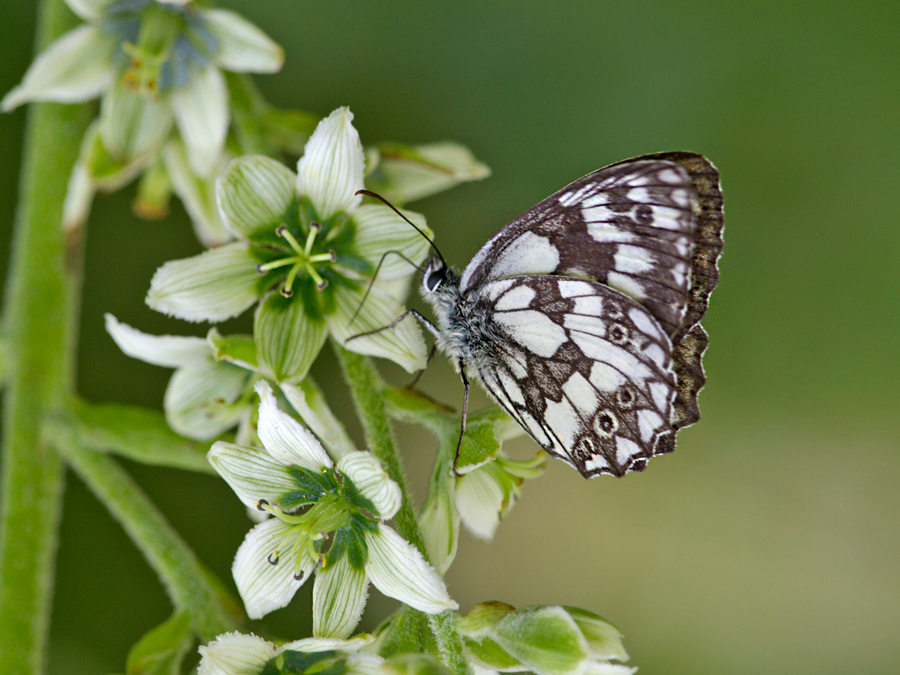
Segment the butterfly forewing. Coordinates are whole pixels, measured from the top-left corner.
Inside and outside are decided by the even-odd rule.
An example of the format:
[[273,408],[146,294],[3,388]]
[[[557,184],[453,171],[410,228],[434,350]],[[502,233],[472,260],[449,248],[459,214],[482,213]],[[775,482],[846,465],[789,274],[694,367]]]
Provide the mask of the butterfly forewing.
[[599,170],[576,181],[545,200],[507,225],[479,251],[462,276],[461,286],[464,291],[494,279],[526,274],[549,274],[587,278],[598,281],[623,292],[643,304],[672,335],[685,317],[689,299],[695,219],[693,215],[695,196],[689,174],[676,163],[659,160],[634,160]]
[[572,464],[586,477],[608,472],[617,476],[641,465],[652,455],[657,437],[669,430],[676,385],[671,359],[671,342],[662,327],[644,307],[622,293],[596,282],[548,275],[517,277],[486,283],[483,296],[487,320],[495,330],[479,344],[472,360],[484,385],[497,401],[517,420],[544,449]]

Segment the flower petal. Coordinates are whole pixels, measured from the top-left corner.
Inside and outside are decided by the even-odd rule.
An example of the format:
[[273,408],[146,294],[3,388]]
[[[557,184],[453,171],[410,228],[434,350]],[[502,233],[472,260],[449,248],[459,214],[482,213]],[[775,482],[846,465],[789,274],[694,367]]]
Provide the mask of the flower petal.
[[344,455],[337,463],[337,468],[352,481],[363,497],[369,499],[373,504],[379,517],[383,519],[389,519],[399,510],[402,498],[399,486],[391,479],[383,468],[379,459],[369,452],[362,452],[356,451]]
[[216,437],[238,424],[248,404],[237,403],[246,388],[250,372],[242,368],[226,362],[201,361],[177,370],[169,381],[164,398],[164,408],[168,425],[179,434],[199,440],[208,440]]
[[217,322],[239,315],[253,304],[260,295],[257,285],[260,276],[256,269],[257,262],[245,242],[234,242],[189,258],[167,262],[158,269],[152,279],[146,301],[149,306],[157,311],[193,322],[205,321]]
[[420,552],[392,529],[382,524],[374,533],[366,533],[365,538],[368,545],[368,559],[365,568],[371,582],[385,595],[395,598],[416,609],[431,614],[436,614],[448,609],[454,609],[459,606],[448,595],[444,583],[432,567],[425,561]]
[[207,645],[201,645],[198,650],[201,660],[197,671],[197,675],[259,675],[266,663],[277,655],[278,651],[274,644],[253,635],[247,635],[236,632],[232,632],[219,636]]
[[614,659],[622,661],[628,660],[628,655],[622,642],[622,634],[615,626],[595,613],[575,607],[564,606],[564,608],[575,622],[585,638],[593,658],[605,660]]
[[429,559],[439,574],[443,575],[452,563],[457,552],[460,518],[454,504],[452,483],[445,481],[440,488],[431,494],[419,518],[419,522]]
[[280,69],[284,61],[284,52],[282,48],[257,27],[238,14],[229,10],[212,9],[200,11],[206,26],[218,41],[218,50],[215,55],[215,61],[225,70],[237,72],[274,73]]
[[118,321],[112,314],[108,313],[105,316],[105,326],[107,331],[122,351],[127,355],[158,366],[176,368],[211,359],[211,349],[205,339],[191,336],[158,336],[147,334]]
[[350,563],[348,556],[344,555],[335,564],[329,564],[317,571],[313,589],[313,634],[320,637],[333,638],[345,638],[350,636],[358,624],[367,600],[368,582],[364,571],[355,569]]
[[259,155],[250,155],[234,160],[216,182],[216,197],[219,210],[226,227],[237,236],[248,238],[261,231],[274,230],[282,221],[288,208],[295,196],[295,175],[285,166],[273,159]]
[[382,657],[374,654],[358,653],[356,654],[351,654],[346,657],[347,675],[382,675],[381,667],[384,661]]
[[[296,567],[293,559],[278,560],[277,553],[284,544],[283,539],[293,527],[273,517],[251,529],[238,550],[232,568],[233,577],[250,619],[259,619],[274,610],[286,606],[299,588],[309,576],[318,562],[315,558],[306,555],[300,565],[299,573],[303,576],[298,580],[295,576]],[[270,555],[272,560],[277,560],[277,564],[269,563]],[[308,548],[301,545],[301,550]]]
[[371,188],[393,203],[407,203],[448,189],[462,182],[485,179],[491,173],[487,165],[477,160],[468,148],[455,142],[446,141],[427,145],[411,146],[394,143],[385,143],[378,146],[379,163],[368,181]]
[[295,465],[315,471],[332,466],[332,462],[316,438],[293,418],[279,409],[269,384],[262,380],[254,386],[260,398],[258,433],[267,451],[286,465]]
[[281,384],[282,391],[288,401],[304,422],[322,442],[333,459],[338,459],[345,454],[356,450],[355,446],[341,423],[330,409],[321,391],[309,376],[297,384]]
[[[409,316],[391,329],[353,339],[352,337],[387,326],[404,312],[405,308],[396,300],[379,289],[376,284],[363,303],[364,290],[339,287],[334,290],[335,313],[326,317],[329,327],[334,335],[346,349],[359,353],[384,357],[394,361],[411,373],[422,369],[426,366],[426,346],[420,329],[414,317]],[[353,318],[359,308],[359,313]]]
[[211,174],[223,149],[229,121],[228,96],[223,76],[216,67],[210,65],[202,71],[193,73],[186,85],[172,92],[170,99],[182,139],[187,147],[190,164],[195,173],[205,177]]
[[319,123],[305,147],[304,155],[298,162],[297,192],[309,196],[320,218],[324,220],[341,211],[350,211],[361,202],[361,196],[354,195],[358,190],[363,189],[364,155],[358,133],[352,124],[353,115],[347,107],[337,109]]
[[10,91],[0,103],[0,110],[9,111],[28,101],[53,101],[67,103],[82,102],[96,97],[111,83],[113,76],[112,58],[117,44],[116,39],[92,25],[83,25],[65,34],[54,42],[35,59],[24,76],[22,83]]
[[260,303],[255,314],[254,335],[257,344],[259,364],[262,372],[278,382],[297,382],[303,379],[319,353],[328,335],[327,327],[322,319],[308,316],[302,300],[284,297],[277,293],[273,293]]
[[246,506],[255,509],[260,500],[281,504],[284,495],[296,489],[296,482],[285,465],[279,459],[260,449],[241,446],[220,441],[214,444],[207,455],[209,462],[229,485]]
[[358,651],[370,644],[375,640],[375,636],[365,633],[363,633],[346,640],[335,638],[314,637],[301,639],[282,645],[281,650],[284,651],[313,652],[324,651],[338,651],[348,653],[353,653]]
[[64,0],[67,6],[77,15],[82,19],[86,21],[94,20],[100,18],[105,11],[115,0]]
[[501,485],[496,481],[487,467],[482,467],[457,479],[456,490],[456,505],[463,523],[469,531],[483,540],[490,541],[493,537],[500,521],[500,515],[504,500],[504,492]]
[[231,233],[227,230],[219,214],[216,202],[215,182],[198,176],[191,170],[184,144],[179,140],[173,139],[164,146],[162,156],[173,187],[183,204],[192,221],[195,233],[200,242],[207,248],[213,248],[228,242],[232,237]]
[[100,120],[100,133],[107,151],[118,161],[124,164],[158,153],[169,134],[173,124],[172,110],[169,106],[117,83],[110,87],[102,98]]
[[589,651],[585,640],[574,621],[563,608],[556,606],[532,606],[518,609],[499,620],[490,632],[490,637],[507,652],[530,670],[539,675],[580,675],[581,670],[588,661]]
[[67,233],[78,232],[86,221],[89,215],[95,193],[95,189],[89,172],[83,161],[79,159],[75,164],[68,185],[63,210],[63,228]]
[[[416,272],[414,265],[421,264],[427,257],[431,247],[428,240],[402,219],[390,208],[382,204],[367,204],[359,206],[353,213],[353,219],[357,225],[354,247],[358,253],[375,267],[381,262],[378,277],[379,281],[388,281],[409,276]],[[423,215],[409,211],[402,212],[430,238],[433,234],[427,226]],[[398,252],[410,260],[408,261],[397,255],[384,255],[388,252]]]
[[95,120],[89,127],[83,138],[79,162],[83,163],[94,188],[108,192],[116,190],[133,180],[147,165],[151,157],[143,157],[124,163],[115,158],[106,147],[100,132],[100,120]]

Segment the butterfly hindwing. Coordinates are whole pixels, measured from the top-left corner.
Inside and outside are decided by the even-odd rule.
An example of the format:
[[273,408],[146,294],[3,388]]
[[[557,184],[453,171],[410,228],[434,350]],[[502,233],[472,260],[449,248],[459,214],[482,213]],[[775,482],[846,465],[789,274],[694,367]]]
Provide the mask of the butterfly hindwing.
[[486,306],[486,319],[494,328],[489,341],[474,345],[478,349],[472,362],[488,391],[517,420],[544,449],[572,464],[586,477],[607,473],[618,475],[641,467],[655,453],[656,439],[669,430],[676,385],[671,358],[671,342],[663,329],[644,307],[625,295],[596,282],[547,275],[517,277],[487,283],[482,298]]

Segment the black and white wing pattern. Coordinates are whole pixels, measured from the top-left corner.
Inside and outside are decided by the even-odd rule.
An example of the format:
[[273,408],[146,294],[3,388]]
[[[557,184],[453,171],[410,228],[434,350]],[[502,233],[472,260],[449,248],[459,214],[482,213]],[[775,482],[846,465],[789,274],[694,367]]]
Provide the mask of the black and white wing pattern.
[[700,360],[708,341],[700,322],[718,278],[717,261],[722,251],[722,200],[717,169],[701,155],[679,152],[644,156],[608,166],[570,184],[507,225],[482,248],[467,267],[459,281],[460,312],[449,312],[449,331],[458,336],[456,355],[476,370],[487,390],[547,451],[574,465],[586,478],[606,473],[620,476],[630,470],[643,470],[649,457],[674,450],[676,430],[700,419],[696,396],[706,380]]

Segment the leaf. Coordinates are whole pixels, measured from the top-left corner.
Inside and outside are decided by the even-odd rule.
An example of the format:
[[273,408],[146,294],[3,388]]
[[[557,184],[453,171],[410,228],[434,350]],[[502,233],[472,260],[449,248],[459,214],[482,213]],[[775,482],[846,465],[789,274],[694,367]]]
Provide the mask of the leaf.
[[459,460],[457,466],[458,473],[465,474],[481,466],[494,459],[499,452],[502,441],[502,435],[500,426],[497,422],[491,421],[468,420],[464,437],[461,446]]
[[190,627],[190,619],[187,612],[180,612],[147,633],[133,646],[128,655],[126,665],[126,675],[177,675],[180,671],[181,662],[193,642],[194,637]]
[[139,407],[114,404],[91,404],[77,400],[73,405],[74,418],[59,422],[76,433],[80,443],[95,450],[114,453],[144,464],[165,466],[213,474],[216,472],[205,458],[206,444],[183,438],[171,430],[161,413]]

